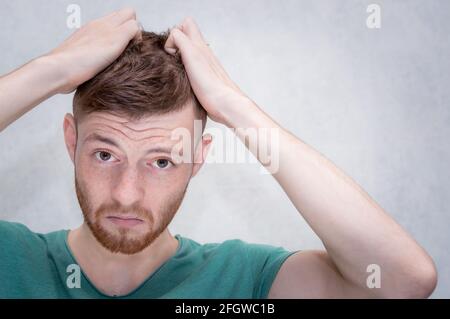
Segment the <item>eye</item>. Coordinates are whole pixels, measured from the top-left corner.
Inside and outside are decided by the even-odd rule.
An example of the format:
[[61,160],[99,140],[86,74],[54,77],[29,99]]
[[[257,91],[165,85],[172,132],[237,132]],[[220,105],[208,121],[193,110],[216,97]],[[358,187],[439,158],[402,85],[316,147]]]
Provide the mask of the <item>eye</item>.
[[97,151],[99,152],[95,152],[95,155],[98,160],[104,162],[110,162],[109,159],[114,158],[111,154],[105,151]]
[[166,169],[171,166],[174,164],[170,161],[170,160],[162,158],[161,159],[157,159],[151,164],[157,168],[162,169]]

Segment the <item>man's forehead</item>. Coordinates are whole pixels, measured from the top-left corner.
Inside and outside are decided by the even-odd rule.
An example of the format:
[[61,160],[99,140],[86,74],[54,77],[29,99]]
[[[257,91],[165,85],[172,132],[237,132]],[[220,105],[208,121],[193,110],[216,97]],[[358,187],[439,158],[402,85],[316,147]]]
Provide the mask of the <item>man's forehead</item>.
[[[179,142],[183,142],[182,148],[190,147],[194,147],[195,141],[195,133],[194,124],[195,118],[190,116],[184,112],[175,112],[168,114],[152,116],[133,121],[123,117],[103,112],[96,112],[87,115],[79,125],[78,140],[82,143],[95,145],[99,143],[105,143],[119,148],[124,150],[130,147],[134,147],[156,151],[162,151],[171,149],[175,146],[179,147]],[[201,136],[201,131],[198,135]]]
[[160,115],[154,115],[143,117],[138,120],[131,120],[125,117],[107,113],[105,112],[96,112],[86,115],[79,125],[81,135],[85,136],[94,130],[99,129],[110,131],[111,134],[125,135],[124,137],[137,140],[152,136],[169,137],[175,131],[181,128],[189,131],[193,131],[195,117],[191,112],[187,112],[183,110]]
[[[160,153],[164,153],[171,154],[171,153],[178,142],[176,139],[170,138],[170,141],[167,137],[155,136],[151,136],[151,137],[137,141],[132,141],[133,144],[138,143],[138,147],[145,148],[145,155],[153,152]],[[104,131],[98,129],[88,134],[82,139],[85,144],[93,143],[95,144],[100,142],[101,143],[110,145],[118,148],[122,150],[126,148],[125,145],[129,145],[131,141],[130,140],[118,139],[117,136],[111,135]],[[142,144],[142,147],[139,146]]]

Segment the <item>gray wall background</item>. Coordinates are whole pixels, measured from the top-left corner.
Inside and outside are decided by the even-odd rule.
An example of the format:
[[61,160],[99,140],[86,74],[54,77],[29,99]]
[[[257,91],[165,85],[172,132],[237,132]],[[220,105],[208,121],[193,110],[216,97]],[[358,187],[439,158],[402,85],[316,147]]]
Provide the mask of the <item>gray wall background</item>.
[[[432,297],[450,298],[449,210],[450,186],[449,160],[450,112],[449,74],[450,68],[450,2],[445,0],[347,1],[166,1],[2,1],[0,5],[0,75],[8,72],[31,59],[50,50],[72,33],[66,26],[66,8],[71,3],[80,4],[83,23],[126,5],[134,6],[145,30],[161,31],[180,22],[187,15],[192,15],[228,73],[246,93],[281,124],[325,155],[351,176],[384,208],[425,247],[438,265],[439,283]],[[0,134],[0,218],[24,223],[37,233],[77,227],[82,221],[73,186],[73,167],[63,143],[62,119],[65,113],[71,111],[71,95],[59,95],[49,99],[14,123]],[[201,242],[217,242],[232,238],[283,246],[288,249],[322,248],[321,242],[310,229],[272,177],[260,174],[258,164],[208,164],[192,182],[184,202],[170,229]],[[371,2],[381,5],[381,29],[368,29],[366,8]]]

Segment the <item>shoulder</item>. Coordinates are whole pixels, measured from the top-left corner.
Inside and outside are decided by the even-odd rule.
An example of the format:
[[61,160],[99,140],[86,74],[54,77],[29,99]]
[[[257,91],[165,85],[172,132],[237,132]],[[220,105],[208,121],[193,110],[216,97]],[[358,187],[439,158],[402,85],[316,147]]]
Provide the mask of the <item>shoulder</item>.
[[250,253],[254,253],[263,250],[265,245],[250,243],[240,239],[229,239],[219,242],[213,242],[201,243],[195,240],[186,237],[182,237],[185,250],[186,250],[192,253],[201,253],[210,255],[225,254],[242,254],[247,256]]
[[0,249],[5,253],[9,251],[17,253],[20,253],[21,250],[27,252],[38,252],[43,250],[41,249],[46,249],[48,240],[52,235],[54,233],[43,234],[35,232],[30,229],[25,225],[21,223],[0,220]]
[[197,252],[197,255],[201,255],[204,262],[209,262],[210,267],[216,273],[227,273],[229,277],[235,276],[242,286],[246,281],[252,286],[253,294],[253,298],[267,298],[269,290],[280,268],[289,256],[293,255],[296,251],[290,251],[280,246],[267,244],[250,242],[240,239],[229,239],[221,242],[201,244],[190,239],[185,239],[192,248],[192,252]]
[[4,260],[7,262],[0,265],[0,276],[5,280],[4,275],[9,273],[8,277],[14,275],[9,271],[14,268],[16,272],[18,272],[25,267],[32,267],[33,263],[42,259],[42,256],[46,256],[46,250],[47,250],[45,242],[40,238],[38,234],[32,231],[26,225],[16,222],[0,221],[0,260]]
[[15,222],[12,222],[0,220],[0,235],[2,239],[7,239],[11,238],[20,239],[24,236],[28,237],[32,237],[36,234],[23,224]]
[[190,251],[194,251],[198,252],[200,251],[211,254],[239,254],[247,256],[250,260],[265,259],[272,256],[288,255],[293,253],[280,246],[278,246],[267,244],[250,242],[240,239],[230,239],[220,242],[200,243],[192,239],[183,236],[183,244],[188,247]]

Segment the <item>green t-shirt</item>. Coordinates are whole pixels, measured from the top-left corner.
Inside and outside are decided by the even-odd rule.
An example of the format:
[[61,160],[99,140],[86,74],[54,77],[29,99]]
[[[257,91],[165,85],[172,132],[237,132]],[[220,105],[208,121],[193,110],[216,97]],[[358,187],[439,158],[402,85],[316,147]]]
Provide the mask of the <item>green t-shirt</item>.
[[156,270],[137,288],[125,296],[113,297],[105,295],[94,286],[76,263],[67,243],[68,230],[60,230],[45,234],[36,233],[19,223],[0,221],[0,298],[174,298],[266,298],[273,281],[283,262],[294,252],[270,245],[248,243],[238,239],[228,240],[221,243],[200,244],[194,240],[178,235],[174,235],[179,243],[175,254]]

